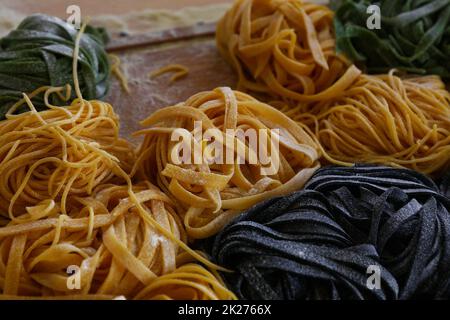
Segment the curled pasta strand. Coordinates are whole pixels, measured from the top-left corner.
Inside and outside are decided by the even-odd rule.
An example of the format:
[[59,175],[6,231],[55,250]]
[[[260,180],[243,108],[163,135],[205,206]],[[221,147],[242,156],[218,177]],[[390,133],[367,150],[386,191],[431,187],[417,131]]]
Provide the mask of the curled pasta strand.
[[163,74],[170,72],[175,72],[175,73],[170,79],[171,84],[181,78],[185,77],[189,73],[189,69],[185,66],[178,64],[169,64],[169,65],[161,67],[161,68],[154,71],[153,71],[149,74],[151,78],[157,77]]

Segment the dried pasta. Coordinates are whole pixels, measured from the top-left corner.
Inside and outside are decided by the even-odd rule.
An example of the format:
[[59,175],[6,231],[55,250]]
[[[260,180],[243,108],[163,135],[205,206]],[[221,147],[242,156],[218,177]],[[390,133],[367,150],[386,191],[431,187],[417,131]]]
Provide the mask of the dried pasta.
[[8,119],[0,122],[0,213],[15,221],[18,216],[27,213],[27,206],[34,206],[46,200],[54,200],[60,203],[62,212],[66,213],[65,204],[69,195],[85,196],[90,194],[97,185],[108,182],[114,177],[113,162],[120,162],[125,170],[132,163],[133,151],[126,141],[119,138],[118,118],[110,104],[100,101],[74,100],[68,108],[53,107],[46,103],[52,109],[40,112],[36,110],[27,95],[24,100],[29,104],[31,111],[17,115],[7,114]]
[[334,14],[327,6],[304,2],[300,0],[237,0],[232,7],[219,22],[216,35],[217,45],[222,54],[238,73],[238,90],[262,94],[270,94],[271,98],[281,99],[292,105],[335,97],[350,85],[361,72],[355,67],[349,64],[344,57],[335,53],[335,40],[333,26],[333,18]]
[[129,94],[130,92],[129,84],[128,83],[128,79],[121,69],[121,62],[120,57],[114,54],[109,54],[109,57],[112,61],[111,67],[111,71],[116,77],[119,81],[121,86],[125,92]]
[[[184,286],[191,279],[201,279],[205,286],[203,298],[233,297],[211,273],[199,265],[192,264],[177,269],[178,245],[167,238],[143,220],[134,203],[128,196],[128,186],[108,185],[98,186],[92,196],[83,198],[73,198],[70,212],[66,216],[56,210],[44,220],[9,225],[0,229],[0,287],[4,295],[47,298],[68,296],[74,299],[108,298],[123,296],[128,299],[149,299],[174,294],[173,298],[181,298],[177,295],[178,289],[171,290],[171,282],[180,282]],[[146,213],[151,216],[179,240],[185,242],[186,236],[183,226],[169,198],[149,183],[142,183],[133,187],[137,198],[144,206]],[[80,284],[79,288],[71,288],[67,285],[70,275],[66,272],[71,265],[79,266]],[[157,278],[163,274],[167,276],[161,279]],[[199,282],[196,286],[201,287],[203,283]],[[179,280],[178,272],[183,280]],[[191,272],[192,276],[185,274]]]
[[[298,125],[279,111],[245,94],[226,88],[218,88],[212,91],[200,93],[191,97],[185,102],[175,106],[160,109],[143,121],[142,125],[149,127],[136,133],[144,136],[144,140],[138,151],[138,156],[133,172],[158,185],[184,208],[182,213],[187,234],[193,238],[204,238],[214,235],[228,222],[245,209],[266,198],[288,193],[301,188],[318,167],[318,148],[310,136]],[[216,129],[219,133],[215,140],[224,154],[228,152],[230,144],[226,142],[231,140],[231,145],[239,146],[247,151],[244,159],[238,162],[238,146],[229,152],[232,161],[226,163],[201,161],[196,163],[178,163],[170,156],[177,150],[179,144],[172,140],[172,134],[179,129],[185,129],[188,134],[189,144],[194,145],[192,157],[197,156],[195,146],[205,149],[202,141],[197,140],[195,122],[201,121],[201,134],[205,133],[210,129]],[[250,162],[250,155],[262,150],[248,139],[228,134],[227,130],[263,130],[268,136],[272,134],[272,129],[279,129],[279,152],[272,152],[270,161],[279,163],[278,170],[272,174],[263,174],[261,170],[264,166],[262,162]],[[276,146],[268,139],[267,154]]]
[[197,264],[192,263],[191,259],[184,254],[177,256],[177,263],[180,266],[173,272],[159,277],[147,287],[137,294],[136,299],[153,300],[234,300],[238,298],[234,294],[226,288],[220,276],[217,272],[210,271]]
[[189,69],[185,66],[180,64],[169,64],[169,65],[162,67],[161,68],[154,71],[153,71],[149,74],[151,78],[157,77],[163,74],[170,72],[175,72],[175,74],[170,78],[170,82],[172,83],[184,77],[189,73]]
[[[449,257],[450,201],[428,177],[411,170],[369,165],[356,165],[352,167],[329,166],[318,171],[302,190],[287,196],[272,199],[256,205],[221,231],[213,241],[211,253],[216,262],[236,269],[235,273],[223,274],[228,286],[243,300],[268,300],[388,300],[447,299],[450,290],[448,261]],[[377,290],[368,288],[367,274],[373,267],[379,270],[379,286]]]
[[388,75],[362,75],[353,86],[334,99],[324,100],[306,110],[300,106],[296,108],[282,107],[287,115],[309,127],[322,147],[324,156],[328,162],[341,165],[350,165],[356,162],[371,163],[410,168],[426,174],[440,174],[450,165],[450,93],[445,89],[445,85],[438,76],[416,77],[402,79],[396,76],[393,69]]
[[[87,101],[83,99],[79,85],[78,74],[73,72],[76,98],[69,107],[54,107],[47,101],[50,94],[62,95],[63,88],[43,87],[24,97],[9,110],[6,120],[0,122],[2,145],[0,163],[2,178],[1,203],[6,209],[0,228],[0,299],[60,299],[72,299],[153,298],[151,289],[135,296],[158,280],[157,298],[163,296],[176,298],[178,290],[166,278],[157,280],[160,276],[178,272],[173,278],[185,277],[183,284],[189,288],[189,281],[202,280],[193,286],[199,289],[199,295],[204,298],[235,298],[223,285],[215,270],[227,271],[213,264],[201,253],[188,248],[186,233],[172,200],[149,182],[133,183],[128,173],[135,154],[127,143],[118,138],[118,119],[110,105],[100,101]],[[50,110],[38,113],[30,99],[37,93],[44,93],[45,104]],[[210,272],[199,265],[182,266],[186,258],[198,261],[211,268]],[[25,102],[30,112],[17,115],[12,113]],[[80,40],[86,24],[77,36],[74,57],[78,56]],[[77,70],[77,59],[73,58],[73,70]],[[78,277],[79,283],[71,283],[73,277]],[[68,89],[65,100],[71,96]],[[69,275],[71,269],[75,274]],[[194,275],[186,276],[190,272]]]

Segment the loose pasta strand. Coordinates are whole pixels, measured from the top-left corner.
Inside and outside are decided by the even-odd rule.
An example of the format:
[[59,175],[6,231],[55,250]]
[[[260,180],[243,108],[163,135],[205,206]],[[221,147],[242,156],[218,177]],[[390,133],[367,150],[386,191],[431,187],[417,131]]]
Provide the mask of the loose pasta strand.
[[130,89],[128,83],[128,79],[121,69],[121,61],[119,57],[117,55],[113,54],[109,54],[109,58],[113,61],[111,68],[112,73],[116,76],[119,81],[121,86],[128,94],[130,93]]
[[171,72],[175,72],[175,73],[170,79],[171,84],[181,78],[185,77],[189,73],[189,69],[185,66],[178,64],[169,64],[169,65],[162,67],[161,68],[151,72],[149,75],[152,79],[166,73]]

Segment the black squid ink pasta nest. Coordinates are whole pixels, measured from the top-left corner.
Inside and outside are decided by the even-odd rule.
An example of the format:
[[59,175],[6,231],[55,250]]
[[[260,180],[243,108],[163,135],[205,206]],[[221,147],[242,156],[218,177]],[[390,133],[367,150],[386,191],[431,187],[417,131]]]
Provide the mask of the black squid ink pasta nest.
[[[211,251],[214,261],[227,267],[233,268],[237,272],[224,274],[227,284],[242,299],[447,299],[450,295],[450,200],[433,181],[421,174],[410,170],[366,165],[357,165],[353,167],[327,167],[318,171],[303,190],[285,197],[276,198],[257,205],[228,225],[215,239]],[[369,286],[371,272],[377,272],[379,289]],[[448,190],[448,179],[443,179],[442,190]]]

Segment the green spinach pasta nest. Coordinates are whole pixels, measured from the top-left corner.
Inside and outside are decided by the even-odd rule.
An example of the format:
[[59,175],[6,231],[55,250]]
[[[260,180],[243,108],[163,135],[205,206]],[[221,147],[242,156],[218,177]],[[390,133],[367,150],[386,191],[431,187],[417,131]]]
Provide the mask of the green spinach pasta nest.
[[[450,78],[450,20],[450,0],[383,0],[379,1],[369,0],[342,0],[333,2],[336,10],[335,25],[337,44],[337,50],[343,53],[354,62],[365,66],[369,73],[385,72],[393,67],[407,72],[419,74],[434,74],[446,78]],[[369,28],[367,22],[370,17],[379,16],[380,28]],[[372,5],[377,5],[380,10],[379,15],[374,11],[367,10]]]
[[[41,87],[46,86],[60,87],[69,84],[73,87],[72,65],[73,59],[73,53],[77,31],[74,26],[58,18],[41,14],[37,14],[25,18],[18,27],[0,40],[0,120],[4,118],[5,114],[11,106],[21,98],[23,92],[29,93]],[[85,99],[99,99],[105,96],[109,88],[110,65],[105,48],[108,38],[105,30],[87,26],[85,32],[81,37],[78,66],[78,75],[81,91]],[[42,94],[33,98],[33,103],[38,110],[46,109]],[[50,101],[52,104],[59,105],[63,103],[58,95],[53,95]],[[26,111],[26,107],[14,111],[18,113]],[[75,97],[74,93],[71,98]]]

